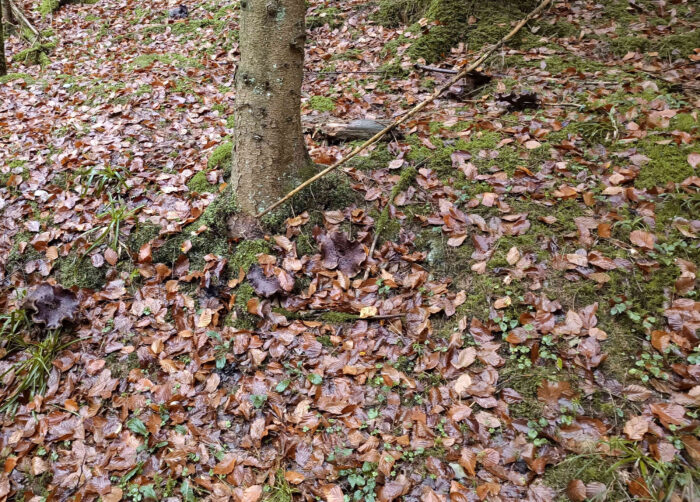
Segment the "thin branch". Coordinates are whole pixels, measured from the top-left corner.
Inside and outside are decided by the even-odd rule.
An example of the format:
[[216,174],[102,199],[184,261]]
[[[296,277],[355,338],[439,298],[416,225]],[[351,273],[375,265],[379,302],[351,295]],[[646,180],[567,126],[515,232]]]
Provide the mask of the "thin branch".
[[487,58],[519,32],[526,23],[539,16],[542,11],[551,4],[552,0],[544,0],[527,16],[517,23],[511,31],[500,40],[489,48],[478,58],[473,62],[465,67],[449,81],[441,87],[437,89],[425,100],[417,105],[390,125],[356,148],[344,158],[325,169],[303,183],[266,209],[256,215],[257,218],[261,217],[285,202],[305,188],[336,169],[378,141],[386,134],[422,110],[453,85],[480,66]]

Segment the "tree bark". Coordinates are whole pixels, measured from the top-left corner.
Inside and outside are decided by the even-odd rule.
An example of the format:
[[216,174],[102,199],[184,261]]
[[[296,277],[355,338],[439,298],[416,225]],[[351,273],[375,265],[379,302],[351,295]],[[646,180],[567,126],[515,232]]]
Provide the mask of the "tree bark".
[[299,171],[310,161],[303,138],[300,114],[301,90],[303,75],[306,6],[304,0],[241,0],[240,39],[241,58],[236,73],[236,102],[234,110],[235,122],[232,183],[239,207],[245,212],[254,214],[276,200],[299,180]]
[[6,75],[7,71],[7,64],[5,55],[4,38],[4,31],[3,16],[4,4],[3,0],[0,0],[0,76]]

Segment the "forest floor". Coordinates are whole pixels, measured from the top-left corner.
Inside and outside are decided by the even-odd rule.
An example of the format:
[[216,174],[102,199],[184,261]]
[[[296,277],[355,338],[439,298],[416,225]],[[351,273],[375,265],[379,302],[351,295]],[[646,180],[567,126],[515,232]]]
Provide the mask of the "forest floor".
[[[169,21],[166,1],[101,0],[95,5],[65,5],[48,17],[19,1],[44,35],[43,51],[23,52],[28,44],[14,35],[7,43],[11,74],[0,79],[0,359],[2,423],[0,434],[0,500],[326,500],[404,501],[521,500],[698,500],[700,484],[700,308],[696,278],[700,254],[699,100],[700,9],[690,1],[560,1],[483,67],[493,80],[478,89],[457,85],[391,138],[295,200],[287,221],[268,221],[260,239],[231,240],[223,223],[200,215],[226,186],[231,148],[238,1],[189,2],[189,20]],[[431,22],[385,27],[376,20],[377,4],[365,1],[311,1],[302,112],[305,118],[390,119],[422,100],[450,76],[413,69],[410,47]],[[355,144],[328,144],[318,131],[306,138],[312,158],[319,164],[332,164]],[[448,69],[472,60],[480,47],[462,44],[434,64]],[[495,42],[510,26],[474,17],[474,26],[489,26]],[[43,288],[43,301],[32,290],[48,283],[73,289]],[[382,230],[373,256],[368,254],[378,226]]]

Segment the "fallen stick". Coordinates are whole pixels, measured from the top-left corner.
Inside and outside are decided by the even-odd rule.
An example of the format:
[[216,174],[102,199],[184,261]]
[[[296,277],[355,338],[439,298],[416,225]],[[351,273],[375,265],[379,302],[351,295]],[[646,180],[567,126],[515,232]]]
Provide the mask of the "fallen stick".
[[41,38],[40,32],[36,29],[26,17],[21,9],[12,2],[12,0],[7,0],[9,3],[10,9],[16,18],[19,19],[20,23],[27,29],[36,37],[33,42]]
[[386,134],[422,110],[444,92],[484,62],[489,56],[513,37],[528,22],[538,16],[545,8],[549,6],[552,0],[543,0],[540,4],[527,16],[517,23],[515,27],[500,40],[489,48],[476,60],[462,69],[449,81],[441,87],[435,90],[430,96],[400,117],[391,124],[348,154],[343,158],[301,184],[275,203],[256,215],[258,219],[288,200],[296,194],[319,179],[333,171],[375,143]]

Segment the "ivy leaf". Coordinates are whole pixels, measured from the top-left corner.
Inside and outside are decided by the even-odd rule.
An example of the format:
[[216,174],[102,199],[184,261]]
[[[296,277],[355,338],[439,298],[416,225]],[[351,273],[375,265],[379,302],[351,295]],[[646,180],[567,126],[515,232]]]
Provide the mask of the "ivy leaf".
[[127,423],[127,427],[134,433],[143,435],[144,437],[148,437],[149,433],[143,421],[138,418],[131,418]]
[[147,485],[141,486],[139,490],[145,499],[151,499],[155,500],[159,499],[154,489],[154,484],[151,484]]
[[311,373],[307,375],[307,379],[314,385],[319,385],[321,384],[323,380],[321,376],[315,373]]
[[275,391],[279,393],[283,393],[289,386],[291,382],[289,379],[284,379],[277,384],[275,388]]

